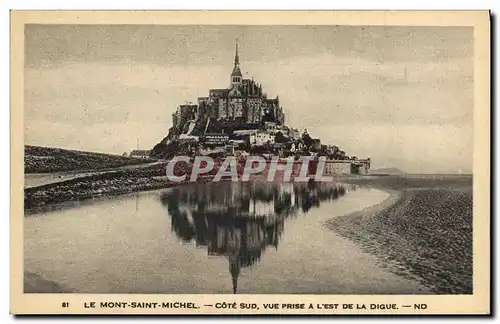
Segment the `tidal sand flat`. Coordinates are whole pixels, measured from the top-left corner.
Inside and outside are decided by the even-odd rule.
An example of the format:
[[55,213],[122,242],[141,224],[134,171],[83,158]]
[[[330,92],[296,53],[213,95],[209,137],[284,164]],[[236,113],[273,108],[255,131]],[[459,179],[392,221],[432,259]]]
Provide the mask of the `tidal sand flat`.
[[370,186],[391,192],[391,197],[380,204],[364,210],[332,219],[327,222],[328,227],[337,233],[357,243],[366,251],[378,256],[381,263],[393,271],[404,276],[420,278],[421,282],[439,294],[472,294],[473,286],[472,255],[472,176],[415,176],[392,176],[370,177],[346,180],[350,182]]

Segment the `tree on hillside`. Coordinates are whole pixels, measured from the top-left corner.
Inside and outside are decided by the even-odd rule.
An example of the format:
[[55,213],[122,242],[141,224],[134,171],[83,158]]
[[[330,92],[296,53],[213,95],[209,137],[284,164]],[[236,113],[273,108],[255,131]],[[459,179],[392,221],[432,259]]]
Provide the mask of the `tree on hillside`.
[[339,147],[334,145],[335,146],[332,146],[330,150],[331,152],[331,153],[335,154],[339,151]]
[[280,131],[278,131],[275,136],[275,143],[284,143],[288,142],[288,138],[284,136],[282,132]]
[[275,121],[275,117],[272,112],[267,108],[265,108],[264,111],[264,113],[262,117],[262,123],[267,122],[273,122]]
[[312,146],[313,142],[313,140],[309,134],[308,135],[307,131],[306,129],[302,135],[302,140],[304,144],[307,148],[308,149]]

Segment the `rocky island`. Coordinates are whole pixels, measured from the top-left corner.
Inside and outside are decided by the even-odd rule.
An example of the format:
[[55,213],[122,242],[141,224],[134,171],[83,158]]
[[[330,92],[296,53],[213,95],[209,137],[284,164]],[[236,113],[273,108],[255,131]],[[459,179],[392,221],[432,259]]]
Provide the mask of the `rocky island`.
[[252,79],[243,78],[240,66],[237,41],[233,69],[230,75],[230,80],[228,88],[210,89],[207,97],[199,97],[196,103],[188,103],[180,105],[172,116],[172,125],[166,137],[156,144],[150,153],[151,157],[162,159],[169,159],[178,155],[187,155],[192,156],[207,155],[215,157],[259,155],[268,156],[272,155],[284,158],[307,156],[324,156],[328,158],[331,173],[342,174],[364,174],[369,172],[370,166],[370,159],[359,159],[355,156],[349,156],[337,146],[323,144],[319,138],[313,138],[306,129],[302,133],[296,128],[286,125],[284,109],[280,103],[279,96],[272,98],[263,90],[262,84]]

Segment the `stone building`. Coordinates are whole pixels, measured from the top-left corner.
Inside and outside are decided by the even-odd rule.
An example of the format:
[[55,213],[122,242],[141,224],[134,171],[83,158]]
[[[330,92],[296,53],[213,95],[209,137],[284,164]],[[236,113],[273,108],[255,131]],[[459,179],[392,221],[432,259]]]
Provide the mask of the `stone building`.
[[150,158],[150,150],[132,150],[130,154],[129,153],[129,157],[134,158],[146,159]]
[[197,119],[198,115],[198,105],[190,103],[188,104],[184,104],[179,106],[176,112],[172,115],[173,127],[179,129],[183,129],[186,124],[188,121]]
[[275,136],[269,132],[267,131],[256,131],[251,134],[250,133],[249,141],[251,146],[262,146],[266,144],[274,144],[275,142]]
[[229,137],[227,134],[213,133],[206,133],[202,138],[203,143],[208,146],[223,146],[229,141]]
[[201,113],[197,117],[203,116],[223,120],[236,120],[248,124],[258,124],[263,120],[263,116],[267,113],[272,121],[282,124],[284,120],[283,108],[279,105],[279,98],[269,99],[262,89],[262,85],[251,79],[244,78],[241,70],[238,49],[238,43],[236,43],[236,49],[233,69],[230,75],[229,87],[220,89],[209,89],[209,97],[200,97],[197,104],[206,106],[197,110]]

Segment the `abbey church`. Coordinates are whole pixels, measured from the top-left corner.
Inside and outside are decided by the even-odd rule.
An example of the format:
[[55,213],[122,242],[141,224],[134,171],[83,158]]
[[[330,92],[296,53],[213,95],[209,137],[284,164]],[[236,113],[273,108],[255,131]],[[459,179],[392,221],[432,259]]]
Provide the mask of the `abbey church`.
[[274,122],[279,125],[283,125],[285,117],[282,108],[279,103],[279,97],[269,99],[263,91],[262,86],[252,79],[244,79],[241,71],[237,41],[233,69],[229,79],[229,87],[220,89],[209,89],[209,97],[199,97],[197,104],[191,104],[181,105],[173,115],[173,123],[175,128],[182,129],[187,121],[192,120],[199,120],[207,118],[207,117],[221,121],[232,121],[241,124],[252,124],[256,125],[266,121]]

